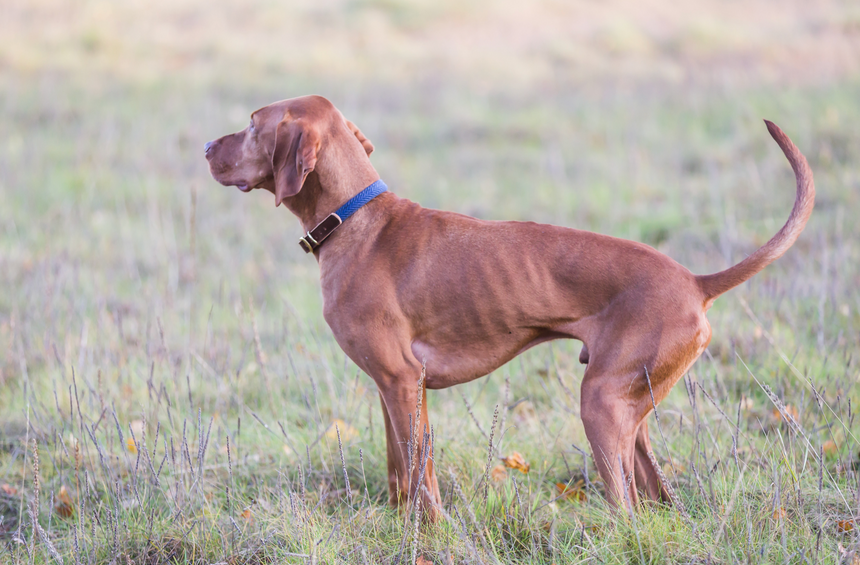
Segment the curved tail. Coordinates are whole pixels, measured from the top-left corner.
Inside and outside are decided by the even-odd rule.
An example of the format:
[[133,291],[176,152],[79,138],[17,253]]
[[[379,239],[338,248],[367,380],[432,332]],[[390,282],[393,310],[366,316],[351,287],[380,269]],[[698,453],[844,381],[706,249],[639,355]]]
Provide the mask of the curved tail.
[[713,274],[696,276],[697,280],[708,302],[749,279],[785,253],[800,235],[813,209],[815,192],[812,172],[804,156],[782,130],[770,121],[765,120],[769,132],[785,154],[795,174],[797,184],[795,204],[786,223],[778,233],[763,246],[739,263],[723,271]]

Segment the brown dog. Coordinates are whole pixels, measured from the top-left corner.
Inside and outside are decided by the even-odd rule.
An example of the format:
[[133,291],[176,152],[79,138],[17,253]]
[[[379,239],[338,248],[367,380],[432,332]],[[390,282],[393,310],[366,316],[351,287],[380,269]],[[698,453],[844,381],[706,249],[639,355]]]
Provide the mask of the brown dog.
[[[787,223],[769,242],[731,269],[700,277],[647,245],[574,229],[524,222],[483,221],[455,213],[429,210],[386,191],[361,208],[314,251],[319,263],[325,318],[342,350],[378,384],[386,427],[390,500],[393,505],[421,495],[422,505],[432,519],[440,499],[431,453],[425,388],[419,383],[424,365],[426,388],[439,389],[470,381],[489,373],[536,344],[561,337],[583,341],[580,362],[587,364],[581,388],[581,417],[611,504],[638,500],[637,489],[653,500],[669,498],[649,458],[650,445],[646,419],[655,401],[659,403],[709,344],[712,332],[704,314],[719,295],[744,282],[782,255],[799,236],[813,208],[815,191],[811,172],[803,155],[777,126],[767,121],[769,131],[787,157],[797,178],[796,200]],[[325,98],[309,96],[274,103],[253,113],[247,129],[205,144],[212,176],[223,185],[266,189],[297,216],[308,233],[346,201],[380,178],[368,159],[374,146]]]

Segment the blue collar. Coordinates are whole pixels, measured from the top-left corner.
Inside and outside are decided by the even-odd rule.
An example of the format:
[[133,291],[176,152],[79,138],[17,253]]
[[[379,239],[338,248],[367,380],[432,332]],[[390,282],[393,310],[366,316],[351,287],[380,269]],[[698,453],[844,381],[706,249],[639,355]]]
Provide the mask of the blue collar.
[[379,195],[387,191],[387,185],[381,180],[377,180],[350,199],[334,212],[328,216],[298,241],[307,254],[317,249],[328,236],[338,227],[362,207]]

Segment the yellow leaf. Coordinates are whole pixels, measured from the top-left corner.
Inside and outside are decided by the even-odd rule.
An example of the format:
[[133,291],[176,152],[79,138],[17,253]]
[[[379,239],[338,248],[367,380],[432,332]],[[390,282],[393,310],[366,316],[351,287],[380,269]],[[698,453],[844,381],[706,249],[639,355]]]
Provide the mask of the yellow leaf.
[[73,500],[66,486],[62,485],[59,491],[57,496],[57,500],[70,505],[73,504]]
[[253,523],[253,517],[250,508],[246,508],[240,515],[246,522],[250,524]]
[[138,419],[130,422],[129,426],[133,432],[136,437],[141,437],[144,431],[144,424],[143,420]]
[[673,466],[672,462],[666,462],[662,468],[663,472],[667,477],[671,477],[675,476],[677,470],[677,474],[683,474],[686,470],[685,466],[675,461]]
[[340,419],[334,419],[331,424],[325,435],[329,440],[337,441],[337,434],[339,429],[342,443],[347,443],[358,436],[358,431],[353,427]]
[[521,401],[513,408],[513,414],[516,421],[521,422],[525,422],[535,417],[535,411],[534,407],[530,401]]
[[55,510],[60,517],[65,518],[69,518],[73,516],[74,512],[74,502],[65,485],[62,485],[56,497]]
[[777,520],[784,519],[786,515],[786,511],[783,507],[779,507],[773,512],[772,516],[773,520]]
[[493,481],[497,483],[502,481],[507,478],[507,473],[506,469],[504,465],[496,465],[492,470],[490,474]]
[[585,486],[585,481],[581,479],[574,484],[570,486],[564,483],[559,482],[555,484],[560,499],[583,502],[587,500],[587,495],[584,488]]
[[836,522],[836,526],[837,532],[842,533],[846,533],[852,531],[855,527],[855,520],[840,520]]
[[130,453],[135,454],[137,453],[137,447],[135,442],[130,436],[126,441],[126,445],[127,449]]
[[779,409],[775,408],[772,411],[774,418],[782,420],[787,420],[788,416],[789,416],[797,422],[799,418],[799,414],[797,408],[791,405],[786,405],[784,411],[785,409],[785,418]]
[[501,459],[506,467],[518,470],[526,474],[530,471],[530,465],[519,452],[513,452],[508,456]]

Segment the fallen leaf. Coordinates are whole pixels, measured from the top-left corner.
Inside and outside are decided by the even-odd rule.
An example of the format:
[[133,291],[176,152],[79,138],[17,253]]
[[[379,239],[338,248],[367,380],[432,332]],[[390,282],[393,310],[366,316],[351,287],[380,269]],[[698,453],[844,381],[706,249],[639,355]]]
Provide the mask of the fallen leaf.
[[786,510],[782,507],[780,507],[775,510],[774,511],[772,515],[772,519],[777,521],[781,519],[784,519],[786,515]]
[[662,468],[664,474],[668,477],[674,477],[676,473],[680,475],[686,472],[686,467],[678,462],[674,462],[674,467],[672,462],[666,462]]
[[836,443],[832,440],[828,440],[822,445],[822,449],[825,455],[833,455],[837,453],[838,447]]
[[418,556],[416,560],[415,565],[433,565],[432,561],[429,560],[422,556]]
[[836,522],[836,526],[837,532],[842,533],[846,533],[852,531],[855,527],[855,522],[852,518],[852,520],[840,520]]
[[516,404],[512,411],[514,416],[514,419],[519,422],[524,422],[530,420],[535,417],[535,411],[534,407],[530,401],[525,400]]
[[501,459],[506,467],[518,470],[525,474],[529,473],[530,465],[519,452],[513,452],[508,456]]
[[789,416],[797,422],[799,418],[799,414],[797,408],[792,405],[786,405],[784,409],[786,418],[784,417],[782,412],[779,409],[775,408],[771,411],[775,419],[785,420]]
[[500,464],[496,466],[492,469],[490,474],[493,481],[497,483],[502,481],[507,478],[507,474],[506,467]]
[[292,455],[293,451],[288,445],[284,444],[283,447],[283,452],[287,455]]
[[847,549],[840,543],[838,543],[837,550],[841,556],[841,560],[840,563],[844,563],[846,565],[860,565],[860,552],[853,550]]
[[574,501],[583,502],[587,500],[587,495],[585,491],[585,481],[582,478],[572,485],[568,486],[567,484],[559,482],[555,485],[558,492],[558,496],[560,499]]
[[253,517],[250,508],[246,508],[240,515],[248,524],[252,524],[253,522]]
[[14,487],[6,483],[5,483],[1,486],[0,487],[0,491],[1,491],[5,494],[11,496],[13,496],[17,494],[17,489]]
[[62,485],[56,497],[55,510],[60,517],[65,518],[71,518],[74,514],[74,502],[68,490],[65,485]]
[[144,420],[140,419],[136,419],[138,420],[133,420],[129,423],[129,427],[137,439],[140,440],[145,430]]
[[135,454],[137,453],[137,447],[135,442],[132,438],[128,437],[126,441],[126,445],[127,449],[130,453]]
[[[551,520],[547,520],[542,523],[540,527],[544,531],[548,533],[551,532],[553,524],[554,518]],[[551,503],[547,506],[555,512],[553,513],[557,513],[557,509],[554,504],[555,503]]]
[[358,431],[353,427],[340,419],[334,419],[331,424],[325,435],[330,440],[337,441],[339,429],[340,433],[342,443],[347,443],[358,436]]

